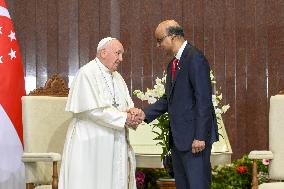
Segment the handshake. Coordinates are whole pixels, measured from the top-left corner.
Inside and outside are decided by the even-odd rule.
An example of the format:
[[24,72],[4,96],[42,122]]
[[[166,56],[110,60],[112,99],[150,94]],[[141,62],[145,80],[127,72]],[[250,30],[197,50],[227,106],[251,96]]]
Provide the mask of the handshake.
[[141,109],[137,108],[130,108],[127,112],[126,126],[127,126],[135,130],[138,126],[145,118],[145,114]]

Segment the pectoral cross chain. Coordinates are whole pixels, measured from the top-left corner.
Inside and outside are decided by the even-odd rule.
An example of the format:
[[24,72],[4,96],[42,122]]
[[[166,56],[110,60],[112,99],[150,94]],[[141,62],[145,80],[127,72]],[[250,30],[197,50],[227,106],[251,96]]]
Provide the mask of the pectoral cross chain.
[[113,74],[111,74],[111,78],[113,90],[113,94],[110,87],[108,83],[106,78],[105,77],[103,72],[100,66],[99,67],[99,68],[106,84],[107,88],[109,92],[113,98],[113,100],[112,107],[113,105],[116,109],[117,107],[118,109],[119,105],[116,101],[115,95],[115,91],[113,78]]

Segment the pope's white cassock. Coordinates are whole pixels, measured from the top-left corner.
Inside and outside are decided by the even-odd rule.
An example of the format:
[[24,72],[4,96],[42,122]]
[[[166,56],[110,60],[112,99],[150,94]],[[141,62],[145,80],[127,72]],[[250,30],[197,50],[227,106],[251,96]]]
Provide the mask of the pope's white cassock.
[[[135,158],[134,153],[128,141],[128,130],[125,126],[127,115],[126,111],[134,106],[132,101],[126,84],[121,75],[117,72],[112,72],[106,67],[96,58],[81,68],[75,77],[70,90],[66,107],[66,111],[74,112],[74,118],[68,130],[65,143],[59,181],[59,189],[136,189],[135,174]],[[113,106],[114,102],[119,105],[117,108]]]

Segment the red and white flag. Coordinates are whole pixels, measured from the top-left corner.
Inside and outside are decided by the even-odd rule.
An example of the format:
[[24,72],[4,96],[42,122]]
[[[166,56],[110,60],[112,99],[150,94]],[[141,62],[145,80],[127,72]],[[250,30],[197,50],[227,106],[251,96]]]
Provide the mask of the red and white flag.
[[21,157],[23,152],[22,141],[23,141],[22,126],[21,97],[25,94],[23,66],[21,60],[19,48],[12,22],[6,5],[4,0],[0,0],[0,189],[24,189],[25,186],[24,181],[24,166],[21,161]]

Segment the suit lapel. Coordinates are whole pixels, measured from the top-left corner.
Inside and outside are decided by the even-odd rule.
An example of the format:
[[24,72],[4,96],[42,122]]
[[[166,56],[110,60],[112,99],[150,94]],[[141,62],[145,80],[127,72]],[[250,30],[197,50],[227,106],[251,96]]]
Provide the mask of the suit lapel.
[[171,84],[172,86],[171,79],[171,74],[172,76],[171,72],[172,66],[172,62],[173,60],[168,64],[167,69],[167,74],[166,78],[167,76],[166,81],[167,81],[166,84],[166,91],[167,97],[171,96],[169,95],[171,90]]
[[[189,53],[190,49],[190,47],[188,43],[185,47],[185,48],[179,61],[178,67],[177,67],[173,81],[171,81],[170,90],[169,97],[171,96],[172,92],[178,77],[180,73],[184,67],[184,66],[186,63],[186,61],[185,60]],[[170,73],[171,76],[171,68],[170,71],[167,72]],[[172,68],[172,64],[171,66],[168,67]],[[171,78],[172,77],[168,78],[171,79]]]

